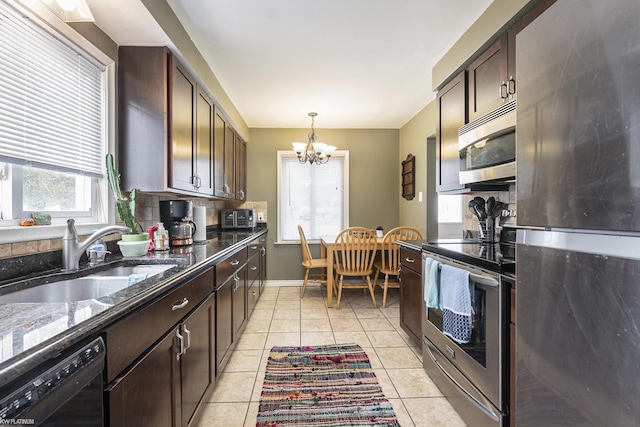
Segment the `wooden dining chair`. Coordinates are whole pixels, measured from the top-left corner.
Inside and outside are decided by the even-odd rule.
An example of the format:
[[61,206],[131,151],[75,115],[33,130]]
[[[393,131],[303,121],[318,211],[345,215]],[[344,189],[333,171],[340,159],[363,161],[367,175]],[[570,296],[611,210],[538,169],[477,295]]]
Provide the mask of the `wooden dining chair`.
[[[374,286],[380,286],[383,290],[383,300],[382,307],[386,308],[387,292],[389,288],[399,288],[400,283],[398,279],[391,281],[389,280],[390,276],[394,276],[398,277],[398,273],[400,266],[400,247],[395,241],[418,240],[423,240],[421,232],[414,228],[405,226],[401,226],[393,229],[386,233],[381,244],[380,250],[381,256],[379,261],[375,263],[375,267],[376,271],[374,279]],[[379,274],[384,274],[384,283],[379,282]]]
[[[368,289],[370,293],[374,308],[377,308],[374,292],[370,277],[373,271],[373,265],[375,257],[376,247],[376,239],[375,232],[369,229],[361,227],[351,227],[341,231],[336,239],[334,252],[335,256],[335,274],[338,278],[338,282],[336,308],[340,308],[342,292],[343,288],[355,288]],[[359,282],[345,282],[344,277],[359,277],[363,280]]]
[[[302,255],[302,265],[305,269],[305,275],[301,291],[301,297],[303,299],[306,288],[308,282],[317,283],[327,283],[326,279],[327,259],[325,258],[313,258],[302,227],[298,224],[298,230],[300,238]],[[321,270],[324,269],[324,274],[322,271],[318,272],[314,272],[310,274],[311,270]]]

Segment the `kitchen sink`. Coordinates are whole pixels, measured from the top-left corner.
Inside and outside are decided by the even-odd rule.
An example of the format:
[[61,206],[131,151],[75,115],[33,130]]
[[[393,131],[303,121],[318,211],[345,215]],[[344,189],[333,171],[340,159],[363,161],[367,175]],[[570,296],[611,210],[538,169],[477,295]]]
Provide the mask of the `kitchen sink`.
[[102,298],[108,296],[148,278],[161,273],[176,266],[176,263],[163,263],[161,264],[145,264],[119,265],[81,277],[55,281],[18,290],[0,296],[0,304],[5,303],[49,303],[72,302]]
[[86,276],[74,279],[59,281],[40,285],[6,294],[0,296],[0,303],[43,303],[70,302],[94,299],[100,298],[115,293],[129,285],[129,277]]

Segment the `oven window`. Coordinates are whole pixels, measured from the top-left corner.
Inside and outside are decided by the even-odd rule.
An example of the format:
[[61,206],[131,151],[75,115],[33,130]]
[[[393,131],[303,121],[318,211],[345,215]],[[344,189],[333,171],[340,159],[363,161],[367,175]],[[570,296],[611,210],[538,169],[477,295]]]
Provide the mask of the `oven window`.
[[[469,343],[465,344],[453,343],[460,348],[482,366],[486,368],[486,291],[479,286],[473,286],[472,299],[472,333]],[[427,320],[442,331],[443,326],[442,313],[441,309],[428,308]]]
[[474,170],[510,162],[515,160],[515,132],[510,132],[503,135],[477,142],[460,151],[461,165],[461,170]]

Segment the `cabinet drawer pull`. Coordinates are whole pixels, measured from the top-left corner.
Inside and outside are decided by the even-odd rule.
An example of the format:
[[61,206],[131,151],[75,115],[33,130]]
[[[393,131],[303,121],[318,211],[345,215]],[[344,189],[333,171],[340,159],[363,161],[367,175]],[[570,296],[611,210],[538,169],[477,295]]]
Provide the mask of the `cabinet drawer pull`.
[[181,301],[179,301],[173,304],[172,309],[172,311],[175,311],[184,308],[189,302],[187,298],[186,297]]
[[411,258],[405,258],[405,261],[408,263],[415,263],[415,260]]
[[254,266],[252,268],[251,266],[251,271],[255,271],[259,268],[255,266]]
[[235,261],[231,261],[230,264],[230,265],[235,266],[239,264],[241,262],[238,260],[233,260]]

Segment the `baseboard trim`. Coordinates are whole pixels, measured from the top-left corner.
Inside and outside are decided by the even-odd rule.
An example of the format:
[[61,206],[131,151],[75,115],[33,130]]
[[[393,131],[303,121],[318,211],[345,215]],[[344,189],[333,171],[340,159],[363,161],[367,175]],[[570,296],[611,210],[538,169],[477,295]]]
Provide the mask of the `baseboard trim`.
[[[265,280],[265,287],[302,287],[303,280]],[[310,287],[315,286],[319,286],[319,283],[314,283],[310,282],[307,286]]]

